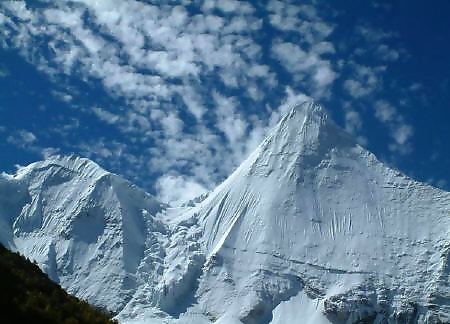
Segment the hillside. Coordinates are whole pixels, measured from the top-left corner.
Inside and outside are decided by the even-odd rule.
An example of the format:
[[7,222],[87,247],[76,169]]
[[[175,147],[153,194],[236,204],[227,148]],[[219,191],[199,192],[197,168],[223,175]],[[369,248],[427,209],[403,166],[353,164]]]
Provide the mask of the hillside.
[[73,324],[90,323],[100,324],[107,323],[119,323],[115,320],[111,320],[105,313],[90,306],[88,303],[66,293],[60,286],[49,279],[47,275],[42,272],[38,266],[19,254],[11,252],[0,244],[0,286],[2,290],[0,297],[0,307],[3,318],[8,318],[15,323],[69,323]]

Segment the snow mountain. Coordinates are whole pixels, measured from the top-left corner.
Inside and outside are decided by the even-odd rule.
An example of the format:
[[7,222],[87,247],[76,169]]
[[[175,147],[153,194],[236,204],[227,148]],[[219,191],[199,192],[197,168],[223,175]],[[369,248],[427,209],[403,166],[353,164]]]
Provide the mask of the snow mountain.
[[123,307],[136,286],[135,274],[147,247],[160,235],[165,235],[165,227],[154,216],[165,207],[152,197],[120,177],[105,171],[93,162],[72,155],[55,157],[46,161],[34,163],[22,169],[13,177],[3,175],[0,182],[2,233],[2,243],[32,259],[36,260],[51,279],[59,283],[71,293],[116,312]]
[[334,323],[450,323],[450,194],[407,177],[387,167],[332,121],[323,108],[310,101],[295,107],[281,119],[255,151],[220,185],[206,196],[177,208],[171,208],[120,177],[105,171],[93,162],[76,156],[56,156],[20,169],[15,175],[3,174],[0,178],[0,240],[6,246],[36,260],[43,270],[70,292],[96,305],[113,311],[122,323],[212,323],[231,324]]

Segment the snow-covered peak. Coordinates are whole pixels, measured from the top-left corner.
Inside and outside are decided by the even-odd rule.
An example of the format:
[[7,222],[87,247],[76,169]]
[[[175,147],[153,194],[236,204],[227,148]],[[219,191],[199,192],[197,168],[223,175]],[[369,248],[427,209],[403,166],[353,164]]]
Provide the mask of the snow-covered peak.
[[251,172],[261,173],[266,174],[276,169],[282,169],[287,173],[292,172],[296,165],[302,165],[302,169],[306,169],[314,167],[324,159],[334,150],[341,150],[356,146],[356,143],[352,136],[339,127],[329,116],[324,108],[317,104],[311,101],[307,101],[292,108],[279,122],[270,132],[267,137],[249,159],[255,158],[251,165]]
[[[324,127],[334,124],[334,122],[330,119],[326,110],[320,105],[312,101],[306,101],[304,102],[293,106],[288,113],[285,114],[280,120],[277,125],[273,130],[272,133],[283,133],[293,135],[293,136],[303,134],[303,136],[308,136],[308,131],[319,130]],[[315,135],[319,135],[316,131]]]
[[[308,101],[301,104],[295,105],[288,113],[284,115],[278,123],[272,130],[263,144],[269,142],[274,142],[278,141],[279,148],[271,151],[275,154],[278,153],[287,153],[285,149],[284,145],[289,145],[289,147],[297,153],[303,150],[314,151],[320,143],[324,141],[331,144],[339,145],[338,141],[343,137],[351,142],[351,136],[341,129],[329,116],[326,110],[320,105],[312,101]],[[332,139],[329,138],[329,134],[333,135]]]
[[71,172],[81,177],[101,177],[109,173],[94,162],[86,158],[81,157],[75,154],[71,154],[67,155],[55,155],[48,158],[46,160],[33,163],[25,167],[20,168],[15,176],[18,179],[24,178],[38,172],[43,172],[50,169],[57,170],[64,170],[68,172]]
[[1,176],[0,181],[0,194],[7,194],[9,199],[0,199],[0,241],[7,246],[18,251],[37,261],[41,267],[51,278],[59,283],[70,292],[95,304],[116,311],[121,310],[137,288],[137,272],[145,257],[154,252],[152,248],[157,249],[158,237],[165,233],[166,227],[157,216],[166,208],[152,196],[121,177],[106,171],[90,160],[72,154],[53,156],[44,161],[37,162],[22,168],[13,176]]
[[[445,251],[450,233],[450,220],[449,216],[450,194],[415,181],[387,167],[372,154],[358,145],[352,137],[333,122],[323,108],[313,103],[305,103],[296,107],[283,117],[252,155],[198,207],[199,220],[203,228],[209,280],[217,280],[228,273],[234,278],[230,284],[225,280],[216,286],[224,295],[207,293],[204,298],[226,314],[240,313],[239,317],[243,322],[260,323],[270,317],[272,310],[278,303],[304,291],[298,281],[325,296],[347,295],[325,304],[323,311],[333,323],[343,316],[352,324],[359,315],[352,319],[348,313],[357,294],[366,294],[378,299],[376,289],[388,289],[390,301],[382,307],[373,300],[370,312],[386,311],[410,312],[404,309],[405,297],[414,294],[416,303],[423,304],[434,290],[442,290],[437,282],[430,282],[428,274],[416,270],[424,263],[444,271],[440,258]],[[245,296],[228,303],[221,302],[227,293]],[[247,288],[253,285],[258,285],[258,293]],[[432,316],[423,309],[422,317]],[[268,287],[261,284],[269,279]]]
[[161,323],[278,324],[296,322],[320,324],[336,323],[446,323],[450,321],[450,299],[448,285],[450,278],[450,194],[409,178],[387,167],[332,121],[324,109],[311,101],[295,107],[281,119],[255,151],[220,185],[206,196],[180,208],[169,208],[121,177],[107,172],[92,161],[74,155],[53,157],[20,169],[15,176],[0,175],[0,241],[37,261],[50,277],[78,296],[119,313],[118,318],[125,323]]

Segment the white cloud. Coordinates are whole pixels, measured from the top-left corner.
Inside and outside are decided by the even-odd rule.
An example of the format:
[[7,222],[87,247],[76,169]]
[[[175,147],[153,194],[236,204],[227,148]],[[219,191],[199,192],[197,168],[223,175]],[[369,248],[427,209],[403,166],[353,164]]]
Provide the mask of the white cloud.
[[169,114],[161,119],[161,123],[164,128],[169,136],[180,136],[183,128],[183,121],[177,117],[174,113],[169,113]]
[[53,96],[64,102],[69,103],[72,101],[73,97],[72,95],[62,92],[55,90],[53,90],[52,93]]
[[7,142],[19,148],[39,155],[43,158],[47,158],[58,153],[61,150],[58,148],[41,146],[36,143],[40,142],[35,134],[27,130],[19,130],[15,132],[6,138]]
[[336,53],[335,48],[333,44],[330,42],[322,41],[318,43],[317,43],[312,46],[311,51],[318,55],[333,53]]
[[384,100],[377,100],[374,105],[375,112],[375,116],[384,124],[389,128],[391,137],[396,141],[388,146],[391,151],[402,154],[406,154],[410,153],[413,149],[412,143],[410,141],[414,133],[414,128],[405,121],[403,116],[399,113],[398,109],[391,104]]
[[32,15],[33,16],[31,11],[27,9],[26,2],[24,1],[6,1],[1,5],[5,8],[15,13],[18,18],[25,21],[32,19]]
[[93,139],[86,143],[80,143],[77,148],[80,150],[83,155],[96,160],[108,159],[114,156],[121,156],[124,149],[124,145],[116,141],[109,140],[103,137],[97,139]]
[[357,98],[364,96],[372,92],[370,88],[365,88],[360,82],[355,80],[350,79],[344,81],[344,87],[349,93],[352,97]]
[[387,102],[383,100],[378,100],[375,104],[374,109],[375,107],[375,115],[380,121],[385,122],[389,122],[393,120],[397,113],[397,109]]
[[212,9],[216,8],[220,10],[225,13],[232,13],[234,12],[242,14],[253,14],[254,10],[253,6],[246,2],[234,0],[205,0],[203,6],[203,10],[208,11],[212,10]]
[[[147,177],[158,177],[162,174],[171,174],[159,180],[161,196],[174,201],[185,199],[186,194],[167,190],[179,183],[181,188],[195,192],[214,186],[233,170],[261,140],[269,127],[293,105],[311,98],[329,98],[333,86],[340,80],[351,96],[359,99],[374,94],[381,85],[383,67],[367,67],[346,59],[336,60],[339,54],[330,38],[335,26],[322,18],[315,6],[286,1],[270,1],[265,9],[256,13],[254,3],[233,0],[194,2],[185,7],[186,2],[178,1],[154,5],[144,1],[77,0],[66,2],[48,2],[48,8],[29,7],[22,1],[0,3],[7,14],[0,17],[0,34],[29,62],[48,75],[54,83],[61,82],[58,76],[62,73],[87,83],[97,79],[111,99],[120,99],[120,107],[109,106],[100,100],[90,107],[80,107],[76,99],[83,95],[66,88],[63,93],[55,91],[54,95],[87,116],[95,116],[123,136],[124,143],[115,142],[108,138],[96,137],[71,146],[81,153],[120,168],[130,178],[145,169]],[[284,69],[281,73],[268,62],[266,44],[261,44],[263,21],[271,24],[274,35],[269,43],[271,57],[277,60]],[[66,139],[79,129],[79,120],[67,119],[52,130]],[[363,25],[357,32],[365,38],[383,40],[390,35],[376,32]],[[354,111],[346,116],[348,125],[357,133],[361,128],[359,114]],[[380,46],[380,51],[391,60],[395,57],[391,49]],[[51,56],[37,43],[41,37],[46,39]],[[344,67],[350,69],[353,77],[341,81]],[[405,130],[395,137],[409,144],[408,134]],[[385,123],[406,124],[393,117]],[[286,74],[293,78],[289,88],[284,79]],[[53,148],[40,148],[45,156]],[[30,140],[29,146],[36,147],[37,139]],[[286,92],[279,98],[273,98],[285,88]],[[267,14],[268,20],[262,20],[262,14]]]
[[[347,92],[352,99],[356,99],[360,106],[372,106],[374,115],[378,121],[382,123],[389,131],[392,142],[388,144],[389,150],[397,154],[405,154],[410,153],[413,149],[411,139],[414,133],[413,127],[408,123],[399,109],[405,107],[405,102],[397,99],[395,107],[391,101],[378,99],[382,90],[385,91],[384,83],[384,79],[387,74],[387,66],[384,64],[390,64],[400,58],[400,53],[406,53],[401,49],[395,49],[387,44],[394,44],[393,40],[398,37],[395,33],[389,32],[367,24],[355,26],[355,32],[365,46],[353,49],[349,61],[342,60],[339,66],[342,71],[342,75],[347,75],[346,80],[342,80],[343,89]],[[358,134],[361,127],[360,123],[353,110],[346,110],[346,127],[348,131]],[[357,140],[362,144],[367,143],[367,139],[361,135],[357,135]],[[368,58],[371,58],[373,63],[370,65]],[[358,61],[364,59],[364,64]],[[346,44],[341,44],[345,48]]]
[[226,33],[230,33],[230,34],[248,31],[249,30],[257,30],[261,28],[262,24],[262,20],[260,19],[250,19],[247,17],[234,17],[226,26],[223,30]]
[[93,110],[93,111],[97,116],[100,120],[104,121],[109,124],[113,124],[117,122],[119,118],[119,116],[108,111],[98,107],[95,107],[91,109]]
[[13,134],[9,136],[8,135],[7,142],[10,142],[9,143],[19,147],[25,147],[30,145],[37,141],[37,137],[31,132],[26,130],[19,130]]
[[343,102],[344,113],[345,121],[345,130],[350,133],[354,136],[358,144],[363,146],[367,146],[368,140],[366,136],[360,135],[363,128],[363,120],[360,113],[353,108],[351,102]]
[[44,159],[46,159],[54,155],[55,155],[60,152],[60,149],[58,148],[50,147],[46,147],[42,149],[40,153]]
[[349,133],[356,134],[362,127],[362,120],[360,115],[357,111],[351,110],[345,112],[345,128]]
[[409,88],[410,91],[417,91],[421,89],[422,88],[422,84],[418,83],[413,83]]
[[385,67],[383,66],[372,67],[360,65],[354,62],[350,62],[350,66],[353,71],[352,79],[345,80],[343,84],[344,88],[351,96],[355,98],[359,98],[367,96],[373,94],[379,87],[381,82],[379,74],[385,70]]
[[299,33],[303,39],[312,44],[318,43],[319,42],[330,35],[334,28],[331,24],[327,24],[319,17],[316,9],[310,5],[300,5],[294,2],[272,0],[267,4],[267,9],[270,13],[269,18],[270,22],[273,27],[282,31],[289,31]]
[[394,61],[398,59],[400,55],[399,56],[399,52],[395,50],[390,48],[385,44],[380,44],[377,49],[377,53],[379,57],[383,60],[388,61]]
[[315,51],[306,51],[297,45],[290,42],[284,42],[276,41],[272,47],[272,53],[274,57],[278,59],[285,69],[287,71],[293,76],[294,80],[298,82],[304,80],[313,92],[314,91],[316,97],[323,95],[336,78],[337,74],[332,69],[330,61],[322,59]]
[[357,25],[355,28],[356,33],[362,36],[367,40],[370,42],[378,42],[382,40],[388,39],[396,36],[395,34],[390,32],[386,32],[372,26],[364,25]]
[[356,136],[356,140],[359,145],[366,147],[368,145],[368,141],[367,137],[359,135],[360,136]]
[[203,102],[202,96],[191,87],[181,87],[176,89],[178,93],[187,107],[189,112],[194,115],[197,121],[201,121],[203,117],[206,112],[206,108]]
[[82,25],[82,18],[81,16],[82,12],[78,10],[65,10],[50,8],[45,10],[44,10],[43,14],[46,20],[50,23],[56,24],[68,28],[77,28]]
[[292,42],[288,42],[281,39],[275,40],[272,45],[272,56],[279,61],[288,73],[292,75],[295,83],[307,89],[316,98],[326,97],[330,95],[329,91],[333,83],[337,79],[338,74],[335,70],[332,63],[329,58],[324,58],[323,55],[334,54],[335,50],[334,46],[331,42],[326,40],[334,30],[334,26],[330,23],[326,23],[319,15],[317,10],[312,5],[300,5],[295,2],[271,0],[266,7],[269,12],[269,19],[272,27],[281,31],[286,32],[286,31],[297,34],[300,41]]
[[27,144],[30,144],[36,141],[37,140],[36,136],[33,133],[26,131],[23,130],[18,133],[21,141],[22,141]]
[[193,17],[189,23],[188,27],[193,33],[200,34],[208,32],[216,33],[222,28],[225,22],[222,17],[210,14],[203,15],[198,14]]
[[296,6],[281,2],[282,1],[271,0],[268,4],[267,9],[273,13],[269,16],[270,18],[270,23],[276,28],[284,31],[289,30],[296,30],[301,26],[301,21],[298,16],[300,9]]
[[[399,59],[401,54],[405,54],[407,52],[397,45],[399,42],[395,41],[398,35],[394,33],[381,30],[373,26],[367,25],[358,25],[355,29],[356,35],[361,36],[366,44],[365,48],[356,48],[353,53],[358,56],[371,55],[374,60],[387,62],[389,64]],[[389,44],[395,44],[393,45],[387,45]]]
[[323,88],[331,84],[336,78],[337,74],[331,69],[330,65],[328,62],[321,64],[316,70],[313,77],[313,78],[317,83],[317,87],[322,88]]
[[237,104],[235,98],[228,98],[223,96],[216,92],[212,94],[216,103],[216,107],[215,112],[217,116],[217,127],[226,135],[227,139],[232,146],[239,144],[237,143],[242,140],[242,136],[246,134],[245,133],[247,128],[247,123],[241,119],[240,115],[236,113],[236,106]]
[[225,12],[230,12],[235,11],[238,7],[239,9],[239,1],[229,0],[225,0],[221,1],[217,1],[215,5],[216,5],[216,7]]
[[411,125],[403,124],[402,124],[394,130],[393,134],[396,141],[399,145],[403,145],[410,139],[413,134],[413,128]]
[[156,188],[158,192],[158,197],[162,202],[169,203],[173,206],[178,206],[202,194],[207,192],[207,189],[203,186],[195,181],[179,175],[167,175],[159,178],[156,183]]

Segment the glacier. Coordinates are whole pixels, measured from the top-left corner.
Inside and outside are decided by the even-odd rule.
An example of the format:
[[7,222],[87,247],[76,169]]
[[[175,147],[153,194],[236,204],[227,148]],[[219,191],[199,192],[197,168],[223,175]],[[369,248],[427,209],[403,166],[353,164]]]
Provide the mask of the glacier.
[[0,175],[0,240],[6,246],[36,261],[47,274],[71,293],[113,313],[122,323],[218,323],[222,324],[345,323],[450,323],[450,193],[416,181],[384,165],[371,153],[357,144],[354,138],[332,121],[325,109],[313,102],[306,102],[296,106],[280,120],[254,152],[215,190],[176,209],[163,203],[121,177],[106,171],[92,161],[75,155],[55,156],[19,169],[15,175]]

